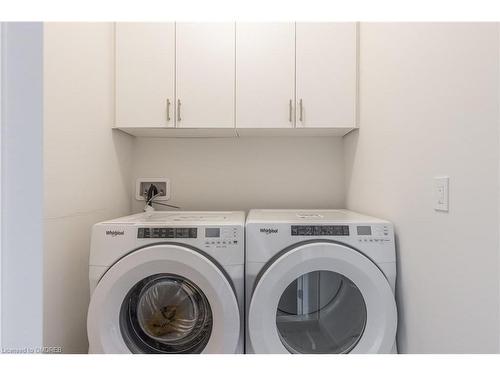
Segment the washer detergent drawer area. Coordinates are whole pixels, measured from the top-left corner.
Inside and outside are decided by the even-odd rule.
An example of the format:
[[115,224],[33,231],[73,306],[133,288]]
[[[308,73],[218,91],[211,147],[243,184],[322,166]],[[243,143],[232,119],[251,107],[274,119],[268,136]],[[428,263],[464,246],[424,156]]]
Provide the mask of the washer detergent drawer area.
[[90,303],[87,322],[89,342],[89,352],[94,353],[157,353],[170,354],[221,353],[236,353],[240,337],[240,311],[234,287],[220,267],[200,252],[181,245],[162,244],[147,247],[136,251],[118,261],[104,274],[95,288]]
[[327,242],[318,242],[299,245],[286,252],[274,260],[263,269],[257,278],[248,309],[248,323],[249,349],[256,353],[295,353],[308,354],[373,353],[391,353],[394,346],[397,322],[397,311],[391,286],[380,269],[369,259],[355,250],[337,243]]

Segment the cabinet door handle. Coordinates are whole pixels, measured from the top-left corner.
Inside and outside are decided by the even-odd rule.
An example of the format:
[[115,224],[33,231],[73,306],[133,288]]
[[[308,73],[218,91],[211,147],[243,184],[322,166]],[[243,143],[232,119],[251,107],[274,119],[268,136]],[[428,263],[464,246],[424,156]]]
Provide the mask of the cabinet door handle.
[[170,107],[171,103],[169,99],[167,99],[166,102],[166,108],[167,122],[169,122],[171,118],[170,117]]
[[292,122],[292,101],[290,98],[289,103],[289,122]]
[[303,101],[304,100],[300,99],[299,104],[299,121],[303,122]]
[[181,121],[181,112],[180,107],[181,109],[181,102],[179,98],[177,101],[177,121]]

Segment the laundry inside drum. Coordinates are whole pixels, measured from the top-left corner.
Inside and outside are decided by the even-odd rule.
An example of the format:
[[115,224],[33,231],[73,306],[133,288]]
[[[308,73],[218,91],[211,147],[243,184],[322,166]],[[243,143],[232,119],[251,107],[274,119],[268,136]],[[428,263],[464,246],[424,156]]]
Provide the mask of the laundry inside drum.
[[133,353],[168,353],[172,354],[191,353],[199,353],[203,351],[211,335],[213,323],[212,311],[207,298],[200,288],[191,281],[179,275],[165,274],[158,274],[143,279],[134,286],[125,298],[121,309],[120,318],[121,332],[126,344]]
[[149,286],[146,285],[140,296],[137,311],[138,319],[140,326],[147,335],[156,340],[167,343],[179,340],[189,335],[193,330],[199,318],[199,309],[194,295],[195,291],[185,282],[173,279],[166,279]]

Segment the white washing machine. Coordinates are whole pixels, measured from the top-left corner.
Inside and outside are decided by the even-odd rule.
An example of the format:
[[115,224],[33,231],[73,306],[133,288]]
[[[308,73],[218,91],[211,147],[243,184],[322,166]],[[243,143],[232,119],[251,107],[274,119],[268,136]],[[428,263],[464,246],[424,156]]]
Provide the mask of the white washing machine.
[[393,226],[386,221],[344,210],[250,210],[246,223],[246,296],[247,328],[246,351],[250,353],[396,353],[397,310],[394,295],[396,275],[396,264]]
[[139,214],[95,224],[92,231],[89,274],[90,278],[91,299],[88,312],[87,325],[90,353],[242,353],[244,344],[244,212],[154,212]]

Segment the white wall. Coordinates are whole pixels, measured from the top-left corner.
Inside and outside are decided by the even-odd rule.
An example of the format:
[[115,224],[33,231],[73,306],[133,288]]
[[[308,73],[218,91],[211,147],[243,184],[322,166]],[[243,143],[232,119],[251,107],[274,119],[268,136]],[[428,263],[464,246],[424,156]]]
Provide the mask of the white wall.
[[[172,204],[180,206],[183,210],[247,210],[251,208],[323,208],[342,207],[344,203],[344,173],[342,139],[329,137],[279,138],[251,138],[203,139],[168,139],[136,138],[134,142],[133,161],[133,185],[137,177],[167,177],[171,179]],[[144,201],[137,201],[131,196],[133,210],[139,213],[144,207]]]
[[40,349],[42,344],[42,229],[41,225],[42,213],[42,41],[43,30],[41,23],[7,23],[2,26],[2,133],[1,137],[2,211],[1,277],[2,335],[2,349],[22,352]]
[[[361,24],[360,40],[360,131],[345,137],[346,169],[346,202],[348,208],[385,218],[394,221],[398,238],[399,276],[397,289],[400,315],[398,339],[400,351],[409,353],[461,353],[498,352],[499,348],[498,190],[498,165],[499,45],[497,24],[382,24]],[[450,213],[441,213],[433,211],[433,176],[450,175]]]
[[44,27],[44,233],[44,345],[49,346],[62,346],[63,352],[87,352],[86,317],[89,299],[88,266],[90,231],[92,224],[110,218],[128,214],[130,210],[131,180],[130,174],[132,138],[124,133],[112,131],[113,115],[114,60],[113,51],[113,25],[105,23],[46,23]]

